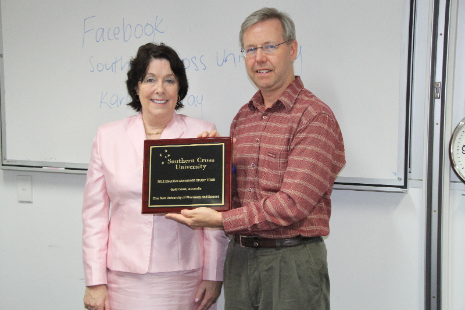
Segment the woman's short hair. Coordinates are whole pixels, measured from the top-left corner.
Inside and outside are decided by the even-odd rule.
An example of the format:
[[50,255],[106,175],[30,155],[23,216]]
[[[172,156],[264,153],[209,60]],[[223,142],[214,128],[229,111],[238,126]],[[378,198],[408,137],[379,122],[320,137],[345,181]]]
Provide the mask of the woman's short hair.
[[281,23],[283,30],[283,39],[287,42],[294,40],[296,40],[295,27],[294,23],[288,14],[281,12],[274,8],[269,8],[265,7],[258,10],[249,15],[244,21],[241,26],[239,37],[241,48],[244,48],[243,36],[246,30],[247,30],[254,25],[260,22],[266,21],[272,19],[278,19]]
[[130,68],[127,74],[127,79],[126,84],[128,93],[132,100],[128,105],[138,112],[142,110],[142,106],[136,91],[139,82],[142,82],[147,73],[147,70],[152,59],[166,59],[170,64],[171,69],[176,77],[179,85],[179,92],[178,90],[179,99],[175,107],[175,111],[183,107],[182,101],[185,97],[188,91],[188,83],[185,69],[183,61],[179,57],[177,53],[170,47],[162,43],[158,44],[148,43],[139,47],[136,57],[130,60]]

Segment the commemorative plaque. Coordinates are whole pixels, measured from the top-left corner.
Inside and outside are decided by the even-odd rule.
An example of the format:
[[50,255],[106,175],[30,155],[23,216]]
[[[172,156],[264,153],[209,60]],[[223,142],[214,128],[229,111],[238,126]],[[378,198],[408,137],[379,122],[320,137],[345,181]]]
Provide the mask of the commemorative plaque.
[[144,140],[144,162],[143,173],[142,214],[179,212],[183,209],[193,209],[199,207],[209,207],[218,211],[225,211],[230,209],[232,176],[232,143],[230,137],[218,137],[214,138],[176,139]]

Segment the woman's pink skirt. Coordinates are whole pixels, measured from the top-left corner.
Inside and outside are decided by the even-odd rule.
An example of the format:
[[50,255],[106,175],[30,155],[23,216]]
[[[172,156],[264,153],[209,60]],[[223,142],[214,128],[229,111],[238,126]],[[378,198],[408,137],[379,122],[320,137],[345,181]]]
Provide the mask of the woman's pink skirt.
[[[138,274],[108,270],[108,282],[107,286],[111,310],[130,310],[134,309],[141,310],[196,310],[200,303],[194,303],[195,295],[202,280],[202,269],[193,270],[174,272]],[[209,309],[216,310],[216,303]]]

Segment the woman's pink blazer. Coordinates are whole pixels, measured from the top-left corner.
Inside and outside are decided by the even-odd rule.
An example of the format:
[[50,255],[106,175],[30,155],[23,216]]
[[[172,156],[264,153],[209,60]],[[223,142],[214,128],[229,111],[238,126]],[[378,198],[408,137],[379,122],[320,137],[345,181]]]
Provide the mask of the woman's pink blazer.
[[[223,230],[213,229],[191,229],[174,221],[165,219],[163,215],[151,215],[141,214],[143,162],[143,147],[146,136],[141,114],[121,120],[104,125],[99,128],[93,144],[84,195],[83,208],[83,257],[86,286],[107,283],[106,269],[143,274],[149,272],[163,272],[189,270],[203,267],[203,280],[223,281],[223,267],[228,239]],[[163,132],[160,139],[187,138],[195,138],[199,133],[215,129],[215,124],[175,113]],[[157,254],[151,258],[152,251]]]

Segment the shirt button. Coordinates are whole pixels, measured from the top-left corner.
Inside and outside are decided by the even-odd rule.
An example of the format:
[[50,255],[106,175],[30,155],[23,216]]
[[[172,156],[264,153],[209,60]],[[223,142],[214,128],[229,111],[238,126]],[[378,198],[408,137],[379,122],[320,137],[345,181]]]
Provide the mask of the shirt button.
[[149,228],[153,227],[152,226],[152,223],[149,221],[146,222],[146,227]]
[[264,114],[263,119],[267,119],[267,116],[265,115]]
[[256,138],[256,139],[257,144],[260,140],[259,138]]
[[252,188],[248,188],[248,191],[251,192],[252,190]]
[[253,163],[252,162],[251,167],[255,167],[255,163]]

